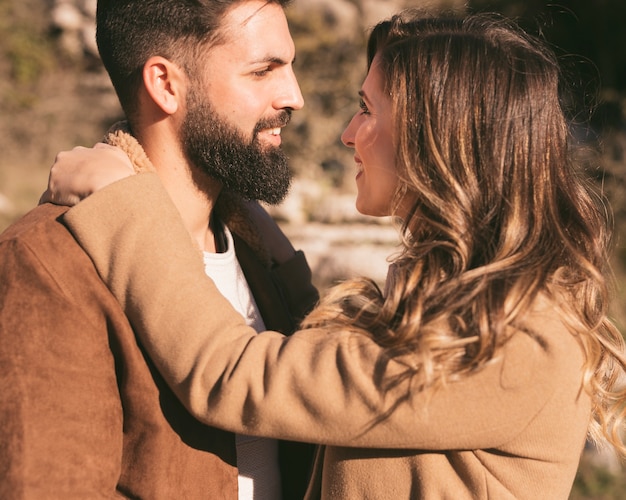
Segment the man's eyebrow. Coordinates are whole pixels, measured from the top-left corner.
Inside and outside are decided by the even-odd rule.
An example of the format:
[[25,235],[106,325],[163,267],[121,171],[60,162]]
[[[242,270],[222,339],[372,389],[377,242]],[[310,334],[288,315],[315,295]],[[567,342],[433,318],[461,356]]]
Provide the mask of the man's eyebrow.
[[[271,63],[279,65],[284,65],[289,64],[287,61],[279,57],[275,56],[267,56],[263,58],[261,58],[253,62],[253,64],[264,63]],[[291,64],[294,64],[296,60],[295,56],[291,62]]]

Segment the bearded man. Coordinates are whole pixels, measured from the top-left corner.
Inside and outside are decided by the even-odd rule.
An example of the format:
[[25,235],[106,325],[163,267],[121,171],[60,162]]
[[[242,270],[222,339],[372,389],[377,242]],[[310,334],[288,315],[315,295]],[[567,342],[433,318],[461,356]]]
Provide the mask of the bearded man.
[[[312,449],[307,445],[236,435],[200,424],[187,413],[152,366],[118,304],[64,224],[65,208],[44,202],[0,235],[0,498],[186,498],[271,499],[303,497]],[[290,185],[290,172],[281,145],[280,131],[304,102],[292,68],[295,52],[283,9],[289,0],[99,0],[97,16],[97,46],[128,120],[109,131],[105,143],[94,150],[84,150],[86,161],[106,161],[106,154],[127,156],[128,172],[151,176],[154,190],[165,190],[174,201],[190,233],[203,252],[206,270],[238,311],[258,330],[271,329],[289,334],[318,298],[303,254],[296,251],[254,199],[278,204],[284,197]]]

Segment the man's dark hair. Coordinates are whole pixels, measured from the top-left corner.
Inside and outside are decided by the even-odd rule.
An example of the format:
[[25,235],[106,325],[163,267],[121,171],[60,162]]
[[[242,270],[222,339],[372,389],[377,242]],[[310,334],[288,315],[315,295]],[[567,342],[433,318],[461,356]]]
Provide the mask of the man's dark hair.
[[[137,110],[137,93],[141,83],[144,63],[152,56],[162,56],[179,65],[189,75],[193,74],[192,66],[200,54],[201,49],[221,41],[223,34],[219,28],[224,16],[231,7],[249,0],[98,0],[96,17],[97,27],[96,39],[100,55],[128,119],[132,122]],[[292,0],[268,0],[268,3],[275,3],[284,7]]]

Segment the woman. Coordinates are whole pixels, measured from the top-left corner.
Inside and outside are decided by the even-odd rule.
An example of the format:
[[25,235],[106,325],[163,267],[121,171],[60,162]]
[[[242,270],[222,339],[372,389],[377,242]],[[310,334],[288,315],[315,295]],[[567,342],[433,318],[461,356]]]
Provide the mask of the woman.
[[[358,210],[373,216],[393,215],[402,220],[403,251],[391,264],[384,294],[368,279],[352,279],[332,289],[290,339],[274,332],[254,333],[234,311],[227,323],[204,315],[204,302],[221,300],[211,281],[202,279],[202,261],[163,191],[146,189],[151,174],[136,175],[95,193],[68,212],[66,221],[124,307],[153,361],[191,413],[204,423],[247,434],[321,443],[308,496],[312,498],[568,498],[586,436],[607,440],[623,453],[624,391],[616,382],[626,369],[623,338],[607,318],[608,231],[603,204],[576,172],[568,156],[568,129],[558,98],[559,69],[553,54],[538,41],[503,21],[484,16],[464,18],[421,18],[405,14],[375,26],[368,44],[369,72],[360,92],[362,105],[341,138],[355,153]],[[128,248],[136,240],[143,244],[113,258],[111,248]],[[128,197],[129,188],[141,191],[141,197]],[[142,217],[128,216],[139,209]]]

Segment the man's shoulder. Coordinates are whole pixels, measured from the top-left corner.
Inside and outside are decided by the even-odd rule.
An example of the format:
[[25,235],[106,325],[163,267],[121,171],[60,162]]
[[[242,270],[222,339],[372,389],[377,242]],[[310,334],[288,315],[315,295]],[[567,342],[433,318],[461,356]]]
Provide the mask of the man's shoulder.
[[106,286],[101,280],[90,258],[76,240],[64,222],[64,215],[69,208],[46,204],[33,209],[5,230],[0,236],[0,288],[7,283],[25,290],[31,287],[38,287],[41,293],[58,293],[75,302],[89,302],[95,310],[103,300],[113,300]]
[[4,230],[0,235],[0,243],[11,241],[34,242],[44,237],[49,241],[63,235],[70,235],[67,229],[62,222],[62,217],[69,208],[50,204],[44,204],[34,208]]
[[[35,256],[37,261],[49,267],[55,267],[60,262],[70,262],[77,266],[85,254],[83,250],[63,222],[63,217],[69,208],[50,204],[45,204],[34,208],[8,227],[0,236],[0,255],[6,257],[12,254],[19,254],[26,252]],[[89,261],[88,256],[84,264]]]

